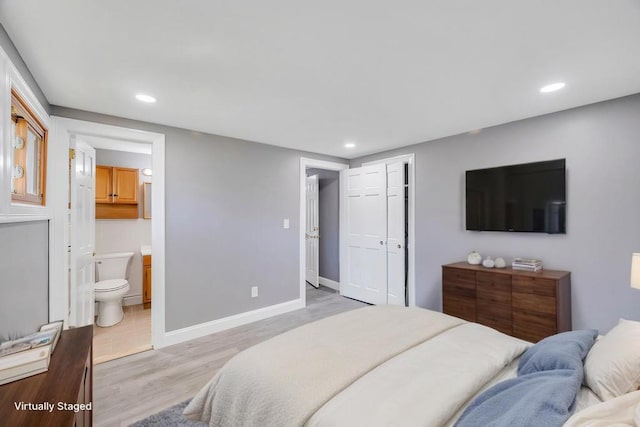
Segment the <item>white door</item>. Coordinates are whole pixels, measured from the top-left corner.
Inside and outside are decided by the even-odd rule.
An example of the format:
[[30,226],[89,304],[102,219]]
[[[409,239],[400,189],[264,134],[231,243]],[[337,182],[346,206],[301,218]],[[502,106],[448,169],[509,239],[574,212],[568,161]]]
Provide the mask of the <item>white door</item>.
[[319,198],[318,175],[314,175],[306,178],[306,229],[305,234],[306,258],[306,281],[316,288],[319,288],[319,210],[318,204]]
[[346,228],[345,232],[346,240],[345,268],[341,268],[341,291],[342,295],[372,304],[387,304],[387,252],[386,248],[387,232],[387,177],[385,164],[370,166],[357,168],[341,171],[342,186],[345,190],[346,204]]
[[94,324],[94,299],[95,269],[94,265],[95,245],[95,150],[87,144],[77,140],[72,135],[70,146],[75,153],[71,155],[70,182],[70,308],[69,318],[70,325],[77,327]]
[[400,305],[405,306],[405,194],[404,163],[398,162],[391,164],[387,164],[387,256],[388,272],[387,276],[388,292],[388,304]]

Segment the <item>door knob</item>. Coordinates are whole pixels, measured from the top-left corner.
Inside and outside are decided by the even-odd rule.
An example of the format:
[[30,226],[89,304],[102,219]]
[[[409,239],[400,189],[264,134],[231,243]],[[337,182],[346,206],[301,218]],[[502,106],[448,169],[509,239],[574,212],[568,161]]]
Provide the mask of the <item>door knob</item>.
[[382,240],[379,242],[381,246],[382,244],[383,246],[384,242]]

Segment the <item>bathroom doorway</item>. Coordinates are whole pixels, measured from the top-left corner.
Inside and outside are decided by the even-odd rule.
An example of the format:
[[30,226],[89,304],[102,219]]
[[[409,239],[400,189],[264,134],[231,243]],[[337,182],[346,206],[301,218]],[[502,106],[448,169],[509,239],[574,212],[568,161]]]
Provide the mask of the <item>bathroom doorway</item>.
[[[100,363],[151,349],[151,314],[152,296],[151,292],[152,244],[152,211],[149,207],[153,177],[151,144],[128,141],[119,141],[85,136],[81,138],[95,149],[96,177],[96,205],[95,238],[96,267],[94,339],[93,351],[94,363]],[[114,279],[126,279],[129,289],[121,297],[117,294],[118,304],[122,304],[122,316],[114,319],[101,319],[105,316],[102,286],[105,280]],[[100,277],[107,261],[100,258],[114,254],[126,254],[130,257],[122,274]],[[118,204],[125,191],[129,192],[124,202]]]
[[[153,298],[150,310],[151,347],[156,348],[166,346],[166,333],[164,329],[165,306],[164,301],[165,219],[165,134],[158,133],[117,126],[60,117],[51,117],[55,124],[52,138],[61,150],[69,150],[69,166],[77,167],[79,163],[72,161],[72,152],[76,140],[89,141],[99,149],[109,149],[115,151],[133,151],[124,147],[132,143],[147,146],[152,158],[151,168],[153,184],[147,187],[148,196],[145,200],[153,207],[141,215],[138,209],[135,214],[139,221],[145,220],[149,225],[153,247],[153,255],[152,266],[142,270],[147,272],[149,293]],[[95,212],[97,202],[87,203],[75,198],[71,204],[71,192],[73,188],[70,170],[62,167],[52,171],[53,185],[61,189],[66,188],[69,192],[69,198],[62,198],[55,204],[56,218],[60,218],[60,225],[55,225],[56,232],[53,237],[69,248],[60,272],[60,280],[50,281],[50,316],[64,320],[66,327],[78,327],[93,323],[95,306],[94,277],[84,280],[78,280],[78,272],[70,268],[82,253],[73,244],[72,236],[74,232],[95,236]],[[133,310],[129,306],[139,305],[141,297],[137,299],[127,289],[127,294],[123,295],[124,311]],[[77,218],[82,215],[90,219],[87,227],[78,227]],[[117,195],[125,198],[131,195],[131,187],[124,186],[119,188],[125,192]],[[71,282],[90,282],[92,286],[73,286]],[[132,251],[138,257],[143,257],[142,246]],[[93,170],[92,183],[95,179],[95,160],[87,170]],[[79,310],[74,302],[81,302],[83,307],[88,307],[85,311]],[[133,258],[128,270],[130,275],[131,266],[137,261]],[[136,187],[136,193],[142,186],[143,180],[139,180],[140,187]],[[99,147],[99,143],[107,143],[107,146]],[[151,219],[145,219],[146,215],[151,215]],[[88,275],[93,269],[86,269]]]
[[340,293],[340,256],[339,252],[340,232],[339,228],[340,220],[340,170],[348,169],[348,165],[320,160],[301,158],[300,169],[300,243],[300,264],[301,298],[307,305],[332,293]]

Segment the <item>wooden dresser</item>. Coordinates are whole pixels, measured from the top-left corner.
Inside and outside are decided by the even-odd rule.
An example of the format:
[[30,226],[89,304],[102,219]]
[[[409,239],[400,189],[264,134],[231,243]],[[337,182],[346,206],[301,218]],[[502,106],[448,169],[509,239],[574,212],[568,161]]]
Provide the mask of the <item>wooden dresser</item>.
[[[0,386],[0,425],[13,426],[67,427],[87,427],[92,425],[92,409],[75,411],[80,408],[80,404],[92,404],[92,350],[93,326],[86,326],[81,328],[71,329],[63,332],[52,356],[49,368],[47,372]],[[41,410],[18,410],[15,405],[22,403],[35,405],[47,402],[54,405],[52,412]]]
[[571,303],[570,272],[550,270],[543,270],[536,273],[514,270],[510,268],[500,269],[490,269],[462,262],[442,266],[443,312],[470,321],[486,325],[505,333],[532,342],[536,342],[546,337],[557,333],[571,330]]

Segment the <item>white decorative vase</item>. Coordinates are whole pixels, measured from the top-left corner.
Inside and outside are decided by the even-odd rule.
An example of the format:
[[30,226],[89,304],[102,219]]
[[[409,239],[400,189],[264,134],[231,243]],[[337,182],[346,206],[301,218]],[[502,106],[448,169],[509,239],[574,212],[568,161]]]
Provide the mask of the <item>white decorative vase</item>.
[[495,268],[504,268],[506,267],[506,263],[504,259],[500,257],[499,257],[494,260],[494,264]]
[[477,265],[481,264],[482,260],[482,259],[481,255],[477,252],[476,251],[472,251],[468,256],[467,260],[469,264],[473,265]]
[[482,265],[487,268],[493,268],[495,264],[493,260],[488,256],[483,262],[482,260]]

